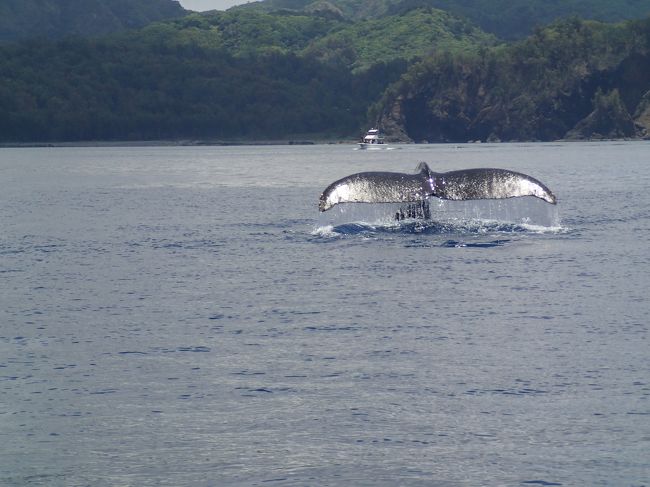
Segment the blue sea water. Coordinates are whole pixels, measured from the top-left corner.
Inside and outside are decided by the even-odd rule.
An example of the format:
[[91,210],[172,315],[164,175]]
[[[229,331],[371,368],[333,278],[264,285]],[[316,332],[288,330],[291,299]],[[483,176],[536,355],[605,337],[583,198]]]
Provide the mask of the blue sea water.
[[[0,149],[0,485],[15,486],[643,486],[650,485],[650,304],[650,142],[540,144],[416,145],[389,151],[356,151],[345,145],[249,147],[129,147]],[[498,202],[432,202],[435,222],[391,222],[387,205],[346,205],[318,214],[318,195],[332,180],[363,170],[413,171],[419,161],[427,161],[435,172],[471,167],[503,167],[530,174],[547,184],[559,198],[558,207],[525,198]]]

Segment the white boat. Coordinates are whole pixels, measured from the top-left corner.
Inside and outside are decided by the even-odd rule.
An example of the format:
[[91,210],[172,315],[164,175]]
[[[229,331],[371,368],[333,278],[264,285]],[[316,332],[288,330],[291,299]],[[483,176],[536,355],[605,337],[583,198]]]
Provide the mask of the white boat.
[[388,148],[384,143],[384,136],[380,133],[379,129],[371,128],[365,135],[362,140],[359,144],[359,149],[381,149]]

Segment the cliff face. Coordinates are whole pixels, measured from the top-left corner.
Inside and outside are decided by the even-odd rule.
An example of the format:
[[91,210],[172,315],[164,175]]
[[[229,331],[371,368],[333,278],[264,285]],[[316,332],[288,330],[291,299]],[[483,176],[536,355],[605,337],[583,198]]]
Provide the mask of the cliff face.
[[540,32],[525,42],[472,55],[459,56],[439,55],[426,60],[409,70],[403,78],[386,92],[376,122],[387,134],[401,140],[437,142],[506,141],[641,137],[647,134],[650,110],[650,20],[615,26],[573,20]]
[[614,139],[635,137],[638,135],[636,126],[632,118],[623,103],[620,97],[619,91],[616,89],[605,95],[602,91],[597,91],[594,101],[594,109],[589,115],[577,123],[575,127],[566,134],[565,138],[570,140],[581,139]]
[[634,119],[637,129],[642,136],[646,137],[650,137],[650,92],[648,90],[642,98],[636,110],[634,115]]
[[81,2],[77,0],[1,0],[0,5],[0,42],[10,42],[32,38],[60,38],[68,35],[97,36],[131,28],[138,28],[155,21],[183,16],[186,12],[176,0],[85,0]]

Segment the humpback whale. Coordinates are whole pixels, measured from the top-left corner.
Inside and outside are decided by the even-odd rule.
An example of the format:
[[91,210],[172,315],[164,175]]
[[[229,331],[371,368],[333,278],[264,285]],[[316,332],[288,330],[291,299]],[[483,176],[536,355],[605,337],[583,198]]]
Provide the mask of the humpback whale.
[[396,216],[397,220],[408,217],[430,218],[428,206],[428,198],[433,197],[448,200],[498,199],[525,196],[533,196],[555,205],[557,200],[554,194],[543,183],[532,177],[518,172],[503,169],[489,168],[466,169],[440,173],[433,172],[424,161],[417,166],[415,174],[388,172],[363,172],[350,175],[336,181],[329,185],[320,196],[319,209],[322,213],[340,203],[354,202],[369,203],[407,203],[406,212],[400,211]]

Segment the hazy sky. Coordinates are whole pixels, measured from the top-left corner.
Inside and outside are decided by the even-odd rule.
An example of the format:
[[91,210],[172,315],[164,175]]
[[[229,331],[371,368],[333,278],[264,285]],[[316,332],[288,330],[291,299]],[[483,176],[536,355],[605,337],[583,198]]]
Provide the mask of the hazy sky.
[[185,8],[191,10],[198,11],[213,10],[215,9],[220,10],[224,10],[233,6],[245,3],[247,3],[247,0],[179,0],[180,4]]

